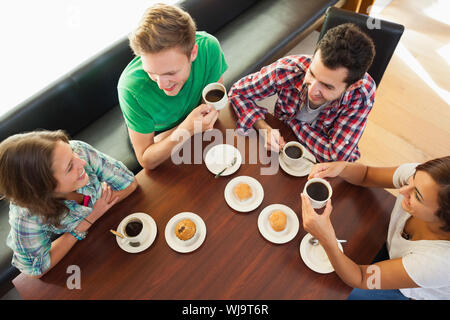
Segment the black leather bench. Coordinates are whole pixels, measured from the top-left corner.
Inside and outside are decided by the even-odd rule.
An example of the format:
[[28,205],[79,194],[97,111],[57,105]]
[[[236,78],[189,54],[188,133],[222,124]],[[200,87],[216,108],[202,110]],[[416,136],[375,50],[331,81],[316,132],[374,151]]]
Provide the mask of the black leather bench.
[[[98,149],[123,162],[131,170],[136,173],[141,169],[129,143],[126,127],[119,107],[116,86],[121,72],[133,57],[128,45],[128,40],[124,38],[53,83],[46,88],[18,106],[0,119],[0,141],[13,134],[42,128],[51,130],[65,129],[73,139],[86,141]],[[187,0],[180,3],[193,17],[197,24],[199,30],[208,31],[219,39],[229,66],[224,76],[224,84],[228,89],[236,81],[242,77],[281,57],[292,48],[304,37],[320,25],[326,10],[330,6],[342,6],[345,0],[226,0]],[[9,232],[8,213],[8,202],[0,201],[0,296],[12,287],[11,281],[19,271],[10,265],[12,252],[6,245],[6,238]]]

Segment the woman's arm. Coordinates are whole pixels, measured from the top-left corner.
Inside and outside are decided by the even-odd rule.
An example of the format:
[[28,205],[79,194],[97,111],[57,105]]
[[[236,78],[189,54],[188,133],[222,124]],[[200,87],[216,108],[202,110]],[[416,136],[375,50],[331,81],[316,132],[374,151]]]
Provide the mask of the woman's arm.
[[409,276],[405,270],[402,263],[401,258],[383,261],[370,265],[358,265],[349,258],[339,249],[334,230],[330,220],[332,209],[331,200],[329,200],[322,215],[318,215],[313,209],[309,200],[306,196],[302,194],[302,211],[303,225],[306,231],[318,240],[324,249],[335,271],[344,282],[352,287],[364,289],[386,289],[413,288],[418,286]]
[[316,164],[313,168],[308,178],[318,177],[322,178],[335,177],[339,176],[351,184],[368,187],[394,188],[393,181],[393,176],[397,168],[398,167],[372,167],[357,163],[353,163],[341,161],[336,162],[332,162]]
[[[34,276],[29,275],[30,277],[35,278],[40,278],[44,275],[60,262],[64,256],[68,253],[77,242],[78,241],[72,234],[68,233],[64,233],[58,238],[52,241],[50,250],[49,255],[50,253],[50,267],[46,270],[42,274]],[[86,231],[90,228],[91,224],[83,220],[75,229],[78,231],[82,232]]]
[[117,197],[118,198],[117,202],[119,202],[126,198],[127,197],[132,193],[135,191],[138,186],[138,184],[136,178],[134,178],[134,179],[130,184],[129,186],[122,190],[118,190],[112,191],[112,196],[113,198]]

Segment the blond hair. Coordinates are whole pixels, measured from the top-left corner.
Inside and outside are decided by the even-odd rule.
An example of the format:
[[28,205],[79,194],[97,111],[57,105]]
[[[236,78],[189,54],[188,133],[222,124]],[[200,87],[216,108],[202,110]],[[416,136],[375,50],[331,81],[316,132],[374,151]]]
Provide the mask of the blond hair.
[[195,23],[190,15],[178,7],[172,5],[162,4],[157,4],[147,9],[138,27],[129,37],[131,47],[135,55],[139,56],[145,53],[157,53],[164,50],[178,47],[189,57],[194,46],[195,42],[196,27]]

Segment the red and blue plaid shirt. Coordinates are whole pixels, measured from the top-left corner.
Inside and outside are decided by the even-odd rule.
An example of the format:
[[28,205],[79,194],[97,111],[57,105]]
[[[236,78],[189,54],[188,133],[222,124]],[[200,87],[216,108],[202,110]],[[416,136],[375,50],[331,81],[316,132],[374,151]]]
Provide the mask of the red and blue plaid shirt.
[[279,95],[274,110],[274,116],[283,121],[292,128],[300,142],[312,152],[318,161],[323,162],[343,160],[353,162],[360,158],[360,153],[357,146],[366,125],[368,115],[373,105],[376,88],[374,81],[367,72],[359,82],[360,84],[356,89],[344,92],[340,98],[333,101],[320,111],[316,119],[311,123],[302,122],[296,118],[297,112],[307,104],[307,87],[304,81],[306,72],[311,63],[311,58],[307,56],[287,56],[260,70],[243,78],[234,84],[230,90],[229,97],[234,110],[238,117],[237,128],[240,133],[245,134],[251,129],[257,120],[264,119],[267,109],[257,105],[256,101],[264,99],[275,94]]

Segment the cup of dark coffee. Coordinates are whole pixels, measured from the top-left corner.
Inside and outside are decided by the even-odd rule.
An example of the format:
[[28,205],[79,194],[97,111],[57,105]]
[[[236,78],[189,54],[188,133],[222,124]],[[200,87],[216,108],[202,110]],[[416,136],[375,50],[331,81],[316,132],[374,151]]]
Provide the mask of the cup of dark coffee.
[[321,178],[313,178],[308,180],[304,188],[303,193],[309,198],[314,209],[319,209],[325,206],[327,202],[332,196],[332,190],[331,186],[328,181]]
[[286,143],[284,147],[283,148],[281,156],[282,156],[284,161],[288,166],[293,167],[297,167],[297,168],[302,166],[305,164],[303,160],[303,159],[305,155],[305,148],[299,142],[295,141],[291,141],[287,143]]
[[211,105],[217,110],[219,110],[223,108],[227,105],[228,101],[228,99],[226,89],[221,83],[211,83],[209,84],[203,89],[202,96],[205,103]]
[[149,231],[145,228],[144,221],[138,217],[131,216],[124,219],[122,226],[121,233],[125,238],[130,245],[135,247],[141,245],[147,237],[147,232]]

